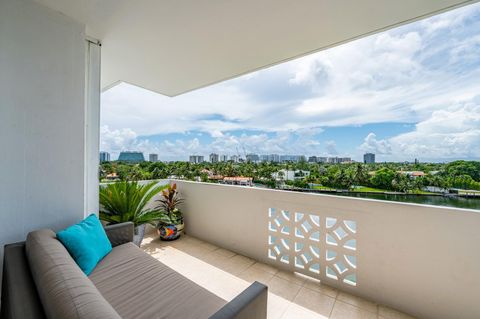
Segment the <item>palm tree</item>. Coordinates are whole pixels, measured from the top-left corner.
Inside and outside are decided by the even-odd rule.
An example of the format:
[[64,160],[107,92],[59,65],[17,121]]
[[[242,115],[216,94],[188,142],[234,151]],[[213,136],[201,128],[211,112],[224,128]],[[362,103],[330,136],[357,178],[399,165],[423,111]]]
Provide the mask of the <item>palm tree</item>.
[[126,181],[110,184],[105,187],[100,187],[100,219],[112,224],[132,221],[136,229],[137,237],[135,243],[139,245],[142,241],[146,224],[150,224],[154,226],[157,221],[160,220],[164,213],[163,211],[157,208],[147,208],[146,206],[152,199],[156,195],[168,186],[166,185],[157,185],[156,181],[143,185],[138,184],[136,181],[131,182]]
[[358,186],[363,186],[367,183],[368,177],[368,171],[367,173],[366,168],[363,164],[359,163],[358,163],[353,167],[350,168],[354,170],[353,175],[353,179],[354,183]]

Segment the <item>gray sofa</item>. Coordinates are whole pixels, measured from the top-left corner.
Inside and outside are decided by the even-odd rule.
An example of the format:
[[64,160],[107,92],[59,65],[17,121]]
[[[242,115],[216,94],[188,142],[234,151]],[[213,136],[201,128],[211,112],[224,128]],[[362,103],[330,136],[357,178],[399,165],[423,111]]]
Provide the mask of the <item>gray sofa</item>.
[[133,237],[133,223],[125,223],[105,227],[106,232],[113,247],[112,251],[102,260],[88,277],[83,273],[51,230],[42,230],[31,232],[28,236],[26,242],[5,245],[1,310],[0,319],[25,318],[77,318],[81,319],[112,318],[136,319],[149,318],[179,318],[183,319],[196,318],[227,319],[266,318],[267,300],[267,287],[256,282],[231,301],[227,302],[186,278],[144,252],[132,243]]

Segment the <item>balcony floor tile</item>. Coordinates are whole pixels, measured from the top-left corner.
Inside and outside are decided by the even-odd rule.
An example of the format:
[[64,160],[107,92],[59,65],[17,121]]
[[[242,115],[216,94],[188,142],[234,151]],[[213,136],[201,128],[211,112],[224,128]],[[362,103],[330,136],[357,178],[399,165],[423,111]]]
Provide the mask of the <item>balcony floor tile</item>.
[[338,294],[338,290],[329,286],[320,283],[320,281],[316,279],[310,278],[304,282],[303,286],[315,291],[322,293],[333,298],[336,298]]
[[388,307],[383,306],[379,306],[379,318],[386,319],[414,319],[414,317],[408,315],[400,312],[396,310],[392,309]]
[[147,235],[142,245],[143,249],[155,258],[201,286],[225,300],[231,300],[245,289],[254,281],[262,282],[269,287],[268,306],[268,319],[323,319],[327,318],[368,319],[372,318],[385,319],[410,319],[414,318],[390,308],[379,306],[372,302],[337,290],[321,283],[317,280],[292,273],[285,272],[236,253],[216,246],[193,237],[184,235],[179,240],[168,242],[163,242],[158,239],[157,235],[152,233]]
[[327,318],[329,317],[332,311],[336,299],[326,295],[308,288],[302,287],[293,302],[298,305],[310,310]]
[[302,286],[292,282],[276,276],[274,276],[268,283],[269,291],[289,301],[293,301],[297,294],[301,290]]
[[264,263],[257,262],[251,267],[253,268],[264,271],[270,273],[274,275],[278,272],[278,269],[275,268],[269,265],[264,264]]
[[220,256],[229,258],[234,256],[237,254],[229,250],[221,248],[218,248],[211,253]]
[[303,285],[305,283],[306,279],[305,277],[295,273],[288,272],[281,270],[280,270],[275,274],[276,276],[294,283],[299,285]]
[[253,265],[248,268],[239,274],[239,277],[248,282],[252,282],[257,281],[262,283],[268,285],[269,281],[273,278],[274,274],[262,270],[257,268],[254,268]]
[[378,312],[377,305],[376,303],[361,298],[344,292],[339,292],[339,293],[336,299],[344,302],[362,309],[366,310],[370,312],[376,313]]
[[332,313],[330,317],[332,319],[374,319],[378,318],[377,314],[357,307],[353,305],[343,302],[337,299],[333,308]]

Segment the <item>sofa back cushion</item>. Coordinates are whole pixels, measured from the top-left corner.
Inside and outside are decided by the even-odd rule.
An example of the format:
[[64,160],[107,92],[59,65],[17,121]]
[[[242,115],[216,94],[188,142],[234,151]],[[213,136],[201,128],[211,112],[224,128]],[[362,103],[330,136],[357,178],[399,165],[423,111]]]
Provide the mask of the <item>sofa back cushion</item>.
[[54,232],[50,230],[38,230],[28,234],[26,242],[26,254],[35,284],[47,318],[76,318],[80,319],[87,318],[91,319],[110,318],[121,319],[118,314],[99,292],[90,280],[77,265],[63,245],[57,240]]

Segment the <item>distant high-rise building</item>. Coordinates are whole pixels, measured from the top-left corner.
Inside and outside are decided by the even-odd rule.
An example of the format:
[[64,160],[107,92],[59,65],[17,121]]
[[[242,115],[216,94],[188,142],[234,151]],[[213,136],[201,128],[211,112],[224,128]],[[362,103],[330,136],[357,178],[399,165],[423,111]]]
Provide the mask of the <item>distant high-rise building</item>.
[[371,153],[365,153],[363,157],[364,161],[364,163],[368,164],[371,163],[375,163],[375,154]]
[[249,162],[257,162],[261,159],[260,158],[257,154],[254,154],[250,153],[252,154],[247,154],[246,157],[246,161]]
[[269,157],[269,161],[277,163],[280,162],[280,155],[276,154],[270,154]]
[[267,154],[265,155],[261,155],[260,157],[260,161],[265,162],[280,162],[280,155],[276,154]]
[[349,157],[328,157],[330,158],[326,158],[326,162],[334,164],[345,163],[351,162],[351,158]]
[[111,161],[110,160],[110,154],[107,152],[102,152],[104,151],[100,152],[99,157],[100,163],[107,162]]
[[308,158],[308,162],[311,163],[316,163],[317,161],[317,156],[311,156]]
[[226,155],[220,155],[220,162],[227,162],[228,160],[228,156]]
[[304,155],[282,155],[279,157],[279,161],[282,162],[297,162],[306,161],[306,160]]
[[343,158],[338,158],[338,163],[347,163],[352,162],[351,158],[349,157],[341,157]]
[[149,155],[149,161],[152,162],[158,162],[158,154],[152,154],[154,153],[150,154]]
[[317,157],[317,162],[320,163],[326,163],[328,162],[328,158],[326,157]]
[[194,155],[190,155],[189,160],[190,163],[194,163],[196,164],[204,162],[204,156]]
[[236,163],[240,161],[240,157],[237,155],[232,155],[230,158],[231,161]]
[[120,153],[118,160],[119,161],[129,162],[136,163],[145,161],[143,153],[134,151],[125,151]]
[[416,157],[414,161],[415,164],[419,164],[419,161]]
[[328,163],[334,164],[338,163],[338,158],[336,157],[329,157],[327,160]]
[[219,155],[215,153],[211,153],[209,156],[209,159],[211,163],[217,163],[219,160]]

